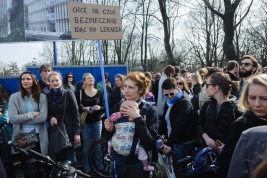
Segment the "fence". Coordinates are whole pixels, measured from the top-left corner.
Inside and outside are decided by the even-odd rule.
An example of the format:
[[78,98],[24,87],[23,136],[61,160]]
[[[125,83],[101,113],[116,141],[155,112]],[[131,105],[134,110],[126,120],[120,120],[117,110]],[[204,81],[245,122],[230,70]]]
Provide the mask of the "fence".
[[[73,73],[74,77],[74,78],[76,82],[82,80],[82,77],[84,73],[91,73],[95,78],[95,86],[101,79],[102,81],[101,75],[101,71],[100,66],[53,66],[53,70],[61,73],[64,81],[64,79],[65,75],[69,72]],[[0,84],[12,93],[19,91],[19,76],[13,76],[9,77],[0,77]],[[111,85],[115,82],[114,76],[119,73],[125,75],[127,74],[128,70],[127,66],[125,65],[112,65],[108,66],[104,66],[104,71],[108,73],[109,74]],[[26,68],[28,69],[26,70],[30,71],[35,74],[39,81],[41,78],[39,74],[39,67],[35,66],[31,66]]]

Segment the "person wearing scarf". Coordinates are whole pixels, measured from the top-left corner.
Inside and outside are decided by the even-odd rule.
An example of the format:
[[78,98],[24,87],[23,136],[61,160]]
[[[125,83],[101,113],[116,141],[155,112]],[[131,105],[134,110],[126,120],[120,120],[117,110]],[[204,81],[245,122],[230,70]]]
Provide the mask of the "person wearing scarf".
[[197,135],[196,130],[196,125],[193,119],[193,108],[189,97],[185,94],[178,88],[177,83],[175,79],[169,77],[169,78],[165,79],[162,85],[163,94],[167,98],[164,108],[164,113],[160,119],[161,121],[159,127],[158,134],[167,136],[167,141],[164,145],[163,154],[168,155],[172,149],[177,154],[172,157],[174,170],[184,168],[176,165],[176,161],[185,157],[193,150]]

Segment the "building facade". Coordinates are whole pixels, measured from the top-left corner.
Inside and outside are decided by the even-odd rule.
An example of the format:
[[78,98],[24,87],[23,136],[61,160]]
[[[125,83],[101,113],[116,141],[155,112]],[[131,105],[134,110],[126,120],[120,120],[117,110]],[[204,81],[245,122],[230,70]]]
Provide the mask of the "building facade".
[[9,7],[10,8],[11,3],[10,1],[12,0],[0,0],[0,37],[2,37],[2,38],[6,37],[11,33],[10,26],[9,18],[10,18],[8,11]]
[[83,0],[28,0],[28,15],[29,29],[27,29],[31,31],[50,32],[62,32],[70,31],[69,19],[68,10],[68,1],[75,2],[83,2]]

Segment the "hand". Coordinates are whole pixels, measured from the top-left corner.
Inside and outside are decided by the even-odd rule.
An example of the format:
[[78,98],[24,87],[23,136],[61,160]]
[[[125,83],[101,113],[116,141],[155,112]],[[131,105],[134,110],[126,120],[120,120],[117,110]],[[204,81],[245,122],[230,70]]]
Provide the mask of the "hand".
[[225,145],[226,144],[222,143],[219,139],[218,141],[220,142],[221,146],[217,147],[217,151],[220,155],[222,151]]
[[75,143],[79,143],[80,141],[80,135],[74,135],[74,141]]
[[110,132],[113,131],[114,127],[114,124],[112,120],[108,119],[107,118],[104,122],[105,129]]
[[217,148],[215,144],[215,141],[209,137],[207,136],[208,137],[204,138],[205,141],[207,146],[215,150],[217,150]]
[[140,112],[140,110],[132,106],[123,106],[125,107],[121,107],[120,112],[121,112],[123,116],[127,116],[132,119],[134,120],[136,118],[141,117]]
[[51,126],[57,125],[57,119],[54,117],[52,117],[50,121]]
[[32,112],[32,116],[35,117],[39,116],[40,114],[40,112]]
[[172,148],[164,144],[163,146],[164,148],[163,149],[163,153],[164,155],[168,155],[170,153],[171,149]]
[[94,105],[93,107],[95,111],[96,109],[96,111],[101,109],[102,108],[98,105]]
[[89,110],[90,107],[85,107],[83,108],[82,109],[82,110],[88,112],[88,113],[92,113],[94,112]]

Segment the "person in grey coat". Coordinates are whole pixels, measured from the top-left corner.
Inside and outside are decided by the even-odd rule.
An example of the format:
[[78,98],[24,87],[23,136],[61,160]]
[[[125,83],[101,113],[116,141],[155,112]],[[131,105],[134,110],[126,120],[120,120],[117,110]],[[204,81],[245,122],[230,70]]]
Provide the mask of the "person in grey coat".
[[[75,96],[73,92],[68,90],[65,90],[62,85],[62,77],[60,73],[56,72],[53,72],[48,75],[48,80],[50,87],[51,88],[50,93],[47,94],[48,108],[48,118],[47,120],[49,121],[51,126],[54,127],[59,123],[61,122],[63,117],[64,108],[65,106],[65,112],[64,123],[71,143],[74,144],[78,144],[80,141],[80,121],[78,107],[77,102]],[[76,153],[73,147],[70,147],[70,148],[62,150],[59,154],[61,161],[68,160],[72,162],[72,166],[77,167],[77,164]],[[66,97],[66,103],[65,100],[65,95]],[[54,144],[52,143],[50,142],[50,144]]]
[[228,174],[228,178],[245,178],[252,177],[252,174],[254,170],[259,164],[265,160],[266,160],[267,156],[266,152],[267,150],[267,126],[257,126],[259,127],[254,127],[247,130],[243,132],[238,142],[236,147],[231,161],[230,168]]
[[[43,154],[48,154],[48,135],[45,122],[47,118],[47,100],[45,95],[41,93],[37,78],[33,73],[26,71],[28,72],[23,72],[20,76],[20,91],[11,95],[9,102],[9,107],[8,113],[10,122],[13,126],[13,132],[12,141],[15,142],[15,137],[28,132],[35,130],[39,139],[39,143],[31,144],[23,149],[26,150],[32,149]],[[20,154],[20,157],[25,177],[28,177],[26,173],[27,173],[27,167],[26,163],[29,158],[22,154]],[[12,154],[16,153],[13,149]]]

